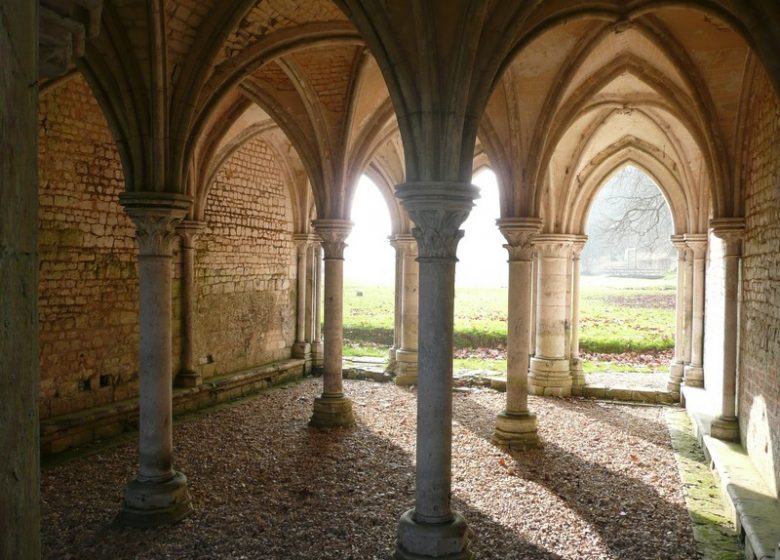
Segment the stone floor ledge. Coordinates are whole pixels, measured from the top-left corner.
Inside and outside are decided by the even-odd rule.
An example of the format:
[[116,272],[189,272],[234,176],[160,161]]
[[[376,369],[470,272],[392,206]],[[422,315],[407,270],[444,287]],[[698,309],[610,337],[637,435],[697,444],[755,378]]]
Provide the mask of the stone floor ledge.
[[686,400],[688,413],[692,420],[694,431],[704,451],[706,457],[719,480],[721,496],[728,514],[735,526],[744,550],[744,555],[747,560],[780,560],[780,502],[765,482],[740,444],[721,441],[708,435],[710,424],[715,415],[704,406],[703,389],[684,387],[683,392]]
[[[87,443],[118,435],[124,431],[136,429],[138,417],[138,398],[133,398],[77,412],[40,420],[41,456],[47,457]],[[201,386],[173,389],[173,414],[190,412],[209,406],[258,392],[269,387],[304,377],[305,359],[287,359],[217,377],[207,378]]]

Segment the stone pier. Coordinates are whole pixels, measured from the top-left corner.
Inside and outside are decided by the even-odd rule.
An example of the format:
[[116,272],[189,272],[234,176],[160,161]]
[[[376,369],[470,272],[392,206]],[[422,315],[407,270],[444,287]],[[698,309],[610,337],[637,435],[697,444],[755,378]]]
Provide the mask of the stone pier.
[[501,447],[513,448],[536,444],[538,440],[536,415],[528,410],[528,381],[529,343],[531,327],[531,311],[533,239],[541,228],[541,220],[533,218],[508,218],[497,221],[498,225],[507,242],[504,246],[509,254],[508,314],[507,321],[507,385],[505,409],[497,417],[492,442]]
[[574,236],[561,234],[540,234],[533,239],[537,257],[537,267],[536,337],[535,352],[530,361],[529,386],[530,394],[539,395],[566,396],[572,393],[572,380],[570,370],[570,356],[567,352],[566,336],[569,319],[567,315],[567,271]]
[[477,188],[470,184],[429,182],[425,183],[408,183],[398,187],[396,193],[416,226],[412,232],[419,246],[419,357],[417,426],[415,508],[403,514],[399,524],[395,560],[420,560],[428,557],[452,560],[467,560],[471,558],[470,535],[465,519],[451,508],[452,407],[452,391],[454,296],[456,249],[463,232],[458,229],[468,215],[478,194]]
[[318,219],[312,223],[321,239],[325,257],[324,299],[325,322],[323,390],[321,397],[315,399],[312,416],[309,424],[314,427],[323,428],[352,426],[355,422],[351,402],[343,393],[342,369],[343,325],[343,272],[345,241],[351,231],[352,223],[346,220],[334,219]]
[[410,235],[397,235],[396,242],[403,254],[402,277],[402,282],[400,298],[401,302],[401,347],[395,352],[395,382],[399,385],[412,385],[417,383],[418,367],[418,295],[419,273],[417,241]]
[[172,337],[172,247],[176,237],[174,228],[186,214],[191,202],[188,196],[156,192],[136,193],[123,193],[119,200],[137,228],[140,303],[139,308],[140,343],[139,356],[139,466],[137,477],[127,484],[124,503],[118,517],[122,524],[140,527],[156,526],[177,521],[192,511],[186,477],[173,469],[172,412],[172,361],[171,357]]

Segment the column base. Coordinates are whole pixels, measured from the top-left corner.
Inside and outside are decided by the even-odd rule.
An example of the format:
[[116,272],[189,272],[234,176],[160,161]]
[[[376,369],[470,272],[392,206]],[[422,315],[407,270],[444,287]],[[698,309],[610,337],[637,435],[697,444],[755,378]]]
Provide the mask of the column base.
[[408,350],[400,349],[396,353],[396,366],[395,370],[396,376],[395,381],[396,385],[405,386],[417,385],[418,367],[418,354],[416,350],[412,351]]
[[174,380],[174,386],[178,388],[189,388],[198,386],[202,384],[202,379],[199,373],[193,370],[183,370],[177,374]]
[[474,556],[470,549],[471,533],[463,516],[453,511],[453,518],[450,522],[433,524],[417,522],[414,518],[414,509],[404,512],[400,520],[395,552],[393,558],[397,560],[427,560],[433,558],[444,560],[472,560]]
[[133,480],[128,483],[126,490],[124,503],[117,517],[117,522],[122,525],[141,528],[159,526],[177,522],[190,514],[193,510],[187,487],[187,477],[181,473],[174,471],[171,478],[162,482]]
[[490,442],[498,447],[508,449],[521,449],[538,445],[539,441],[537,431],[537,418],[535,414],[529,412],[519,413],[513,413],[504,411],[497,415],[494,433]]
[[320,340],[319,342],[311,342],[310,347],[312,366],[313,370],[317,371],[321,369],[324,365],[324,348],[323,344]]
[[670,365],[670,372],[669,379],[667,383],[667,390],[675,394],[680,393],[680,388],[684,375],[684,363],[675,362]]
[[689,387],[704,388],[704,379],[703,368],[700,366],[684,366],[684,385]]
[[582,389],[586,383],[585,375],[584,374],[582,360],[578,357],[570,359],[570,373],[572,380],[572,394],[577,395],[582,395]]
[[720,416],[711,423],[710,434],[713,437],[724,441],[735,442],[739,442],[739,426],[738,419],[735,417],[728,418]]
[[305,359],[310,357],[311,351],[311,345],[306,342],[295,342],[292,347],[292,357],[294,358]]
[[565,358],[555,359],[547,359],[531,357],[530,362],[530,367],[528,379],[528,388],[529,394],[544,396],[570,396],[572,392],[572,380],[570,370],[570,360]]
[[355,421],[352,409],[352,402],[342,394],[329,394],[323,393],[320,398],[315,399],[313,407],[313,414],[309,422],[309,426],[319,428],[350,427],[355,425]]

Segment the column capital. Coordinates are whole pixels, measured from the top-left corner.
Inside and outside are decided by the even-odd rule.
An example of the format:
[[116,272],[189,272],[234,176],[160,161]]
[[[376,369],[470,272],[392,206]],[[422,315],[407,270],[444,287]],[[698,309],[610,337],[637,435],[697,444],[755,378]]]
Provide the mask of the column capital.
[[582,252],[588,239],[588,235],[575,235],[572,244],[572,258],[575,260],[579,260]]
[[404,255],[412,255],[416,257],[418,249],[417,245],[417,241],[413,235],[403,233],[405,234],[397,234],[389,237],[392,248],[393,247]]
[[688,248],[692,251],[694,259],[702,259],[706,257],[706,253],[708,242],[707,234],[702,233],[698,234],[686,234],[684,236],[684,240]]
[[744,239],[745,231],[745,222],[744,218],[723,218],[721,219],[715,219],[710,221],[710,227],[714,236],[722,240],[724,244],[724,256],[740,256],[742,252],[742,243]]
[[684,256],[684,252],[687,247],[684,237],[684,235],[680,234],[675,234],[670,236],[670,240],[673,246],[678,250],[678,254],[680,254]]
[[175,228],[186,215],[192,203],[192,198],[186,195],[173,193],[153,192],[127,192],[119,195],[120,202],[126,213],[132,220],[136,227],[136,236],[139,246],[139,255],[144,256],[171,256],[173,243],[177,236]]
[[202,232],[205,227],[205,222],[194,220],[187,220],[185,219],[178,223],[175,228],[176,234],[180,237],[182,248],[194,248],[194,242],[198,235]]
[[448,182],[417,182],[401,184],[396,189],[396,194],[415,225],[411,233],[418,242],[420,259],[435,259],[456,260],[457,245],[464,233],[459,228],[465,220],[479,195],[478,188],[468,183]]
[[325,259],[332,259],[343,260],[343,253],[346,246],[345,242],[351,231],[353,224],[351,221],[342,219],[317,219],[312,222],[316,232],[321,240],[321,244],[325,254]]
[[533,245],[539,256],[544,257],[555,257],[564,258],[569,256],[576,237],[569,234],[538,234],[533,241]]
[[496,220],[496,224],[500,231],[507,241],[507,243],[503,245],[507,250],[509,254],[509,261],[530,261],[533,255],[533,239],[541,229],[542,225],[542,220],[538,218],[504,218]]
[[299,250],[305,251],[311,246],[320,243],[321,241],[320,237],[314,234],[310,233],[295,233],[291,236],[293,241],[296,245]]

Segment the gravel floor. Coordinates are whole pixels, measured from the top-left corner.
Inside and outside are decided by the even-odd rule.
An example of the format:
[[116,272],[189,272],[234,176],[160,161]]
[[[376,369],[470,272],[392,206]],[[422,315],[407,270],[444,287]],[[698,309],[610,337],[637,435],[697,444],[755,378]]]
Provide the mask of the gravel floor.
[[[111,523],[120,503],[124,484],[134,474],[135,444],[126,444],[43,471],[43,541],[45,558],[82,559],[256,559],[388,559],[392,553],[398,517],[413,504],[413,462],[416,394],[393,385],[358,381],[345,381],[346,392],[353,398],[360,425],[355,429],[320,432],[306,428],[312,400],[320,392],[321,380],[310,379],[176,425],[174,434],[178,468],[187,474],[196,512],[177,526],[141,531],[116,527]],[[662,409],[654,407],[634,407],[565,399],[530,399],[540,421],[541,449],[506,455],[489,444],[495,414],[501,409],[505,395],[487,389],[455,394],[453,493],[456,506],[467,518],[475,533],[474,549],[479,559],[693,559],[696,552]]]

